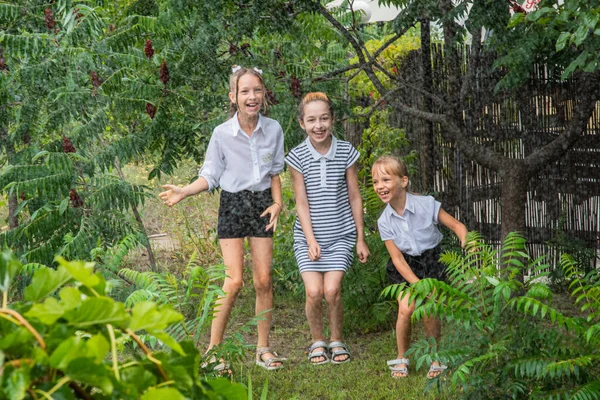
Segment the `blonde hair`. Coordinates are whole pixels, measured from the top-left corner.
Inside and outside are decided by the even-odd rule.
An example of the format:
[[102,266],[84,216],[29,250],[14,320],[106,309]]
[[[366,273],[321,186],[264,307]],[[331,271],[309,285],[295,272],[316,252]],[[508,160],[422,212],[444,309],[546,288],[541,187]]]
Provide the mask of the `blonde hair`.
[[[403,160],[393,156],[389,155],[385,155],[379,157],[374,163],[371,170],[373,176],[373,171],[379,170],[392,175],[395,175],[401,178],[405,177],[409,178],[408,170],[407,166]],[[406,191],[409,191],[410,182],[406,187]]]
[[238,99],[238,86],[240,78],[245,74],[249,74],[257,77],[259,80],[263,89],[263,98],[261,108],[264,114],[267,110],[269,106],[266,93],[268,89],[267,89],[262,73],[253,68],[249,68],[234,66],[235,71],[230,76],[229,82],[230,92],[235,94],[235,103],[230,101],[230,115],[232,116],[238,111],[238,107],[237,103]]
[[323,92],[308,92],[302,99],[299,105],[298,110],[298,119],[303,121],[304,115],[304,109],[306,105],[312,102],[317,101],[322,101],[328,104],[329,112],[332,119],[334,116],[333,108],[333,104],[329,97]]

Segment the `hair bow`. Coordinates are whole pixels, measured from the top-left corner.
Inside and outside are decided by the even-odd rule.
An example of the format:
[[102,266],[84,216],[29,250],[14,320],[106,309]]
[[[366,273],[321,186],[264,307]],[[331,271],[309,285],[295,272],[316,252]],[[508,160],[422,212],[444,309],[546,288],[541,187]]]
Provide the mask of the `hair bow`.
[[240,70],[242,67],[238,65],[234,65],[232,68],[232,73],[234,73]]

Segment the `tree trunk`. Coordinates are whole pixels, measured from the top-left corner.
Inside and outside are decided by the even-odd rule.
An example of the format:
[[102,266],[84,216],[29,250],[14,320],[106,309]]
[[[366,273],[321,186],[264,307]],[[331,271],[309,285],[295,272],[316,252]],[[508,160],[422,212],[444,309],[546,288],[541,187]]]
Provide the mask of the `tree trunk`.
[[526,233],[525,212],[526,208],[527,192],[530,176],[522,160],[513,160],[512,164],[504,166],[500,172],[502,178],[501,189],[501,198],[500,202],[501,206],[501,240],[504,240],[509,232],[517,232]]
[[[420,140],[420,178],[421,192],[426,193],[432,192],[434,188],[434,173],[435,169],[434,158],[434,136],[433,123],[430,121],[422,121]],[[430,21],[427,19],[421,19],[421,63],[422,85],[423,90],[428,93],[432,93],[432,76],[431,53],[430,28]],[[432,112],[432,102],[429,96],[422,96],[423,100],[423,111]]]

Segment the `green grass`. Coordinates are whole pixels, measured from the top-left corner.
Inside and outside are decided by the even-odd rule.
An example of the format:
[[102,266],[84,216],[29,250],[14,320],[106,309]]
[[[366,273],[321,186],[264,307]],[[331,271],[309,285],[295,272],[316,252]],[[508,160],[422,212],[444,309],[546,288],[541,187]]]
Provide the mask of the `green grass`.
[[[246,360],[232,365],[234,373],[233,379],[245,384],[251,379],[254,399],[260,398],[265,381],[268,381],[268,399],[362,399],[450,399],[459,397],[446,393],[440,393],[436,386],[425,387],[431,382],[426,379],[426,368],[416,371],[412,365],[409,369],[410,377],[403,379],[393,379],[385,362],[396,357],[395,335],[392,329],[366,334],[346,334],[345,341],[349,346],[353,359],[350,363],[340,364],[310,365],[307,359],[307,353],[310,342],[309,328],[304,313],[304,305],[301,300],[276,295],[274,301],[273,327],[271,334],[271,348],[288,358],[283,369],[275,371],[267,371],[254,364],[253,354],[249,354]],[[232,313],[227,332],[249,321],[254,315],[254,291],[251,287],[251,283],[247,281]],[[422,324],[418,324],[413,331],[413,339],[423,338]],[[244,335],[245,343],[252,344],[256,342],[255,331]],[[345,326],[345,331],[352,332],[352,326]],[[396,321],[389,321],[391,325]]]

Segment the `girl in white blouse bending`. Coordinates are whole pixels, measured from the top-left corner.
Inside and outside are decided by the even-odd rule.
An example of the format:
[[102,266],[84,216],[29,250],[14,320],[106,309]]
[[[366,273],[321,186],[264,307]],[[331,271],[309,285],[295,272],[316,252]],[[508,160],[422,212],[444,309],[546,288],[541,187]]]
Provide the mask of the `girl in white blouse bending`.
[[[262,314],[264,318],[258,322],[258,336],[256,364],[269,370],[282,368],[284,359],[269,349],[269,335],[272,318],[271,312],[264,312],[273,308],[273,297],[271,273],[273,246],[273,236],[282,206],[281,184],[279,175],[284,166],[284,141],[282,128],[278,122],[261,115],[260,111],[267,106],[265,94],[266,89],[261,71],[257,69],[234,67],[230,80],[229,96],[233,117],[214,129],[198,179],[185,187],[163,185],[166,190],[158,195],[166,205],[172,206],[189,196],[220,187],[221,191],[218,221],[218,236],[227,275],[222,286],[225,296],[217,300],[215,317],[212,321],[209,350],[222,342],[226,325],[235,300],[243,285],[244,238],[248,238],[252,258],[253,280],[256,293],[256,314]],[[221,361],[214,369],[218,372],[230,372],[227,363]]]
[[[296,200],[297,217],[294,228],[294,250],[306,292],[306,313],[312,338],[308,359],[313,365],[330,362],[338,364],[350,361],[350,351],[342,339],[342,322],[343,312],[341,296],[341,284],[343,276],[352,263],[355,244],[359,261],[366,262],[369,251],[364,239],[362,198],[359,191],[356,162],[360,155],[350,143],[334,138],[331,132],[334,120],[332,105],[330,100],[323,92],[307,93],[299,106],[299,123],[307,135],[307,139],[288,153],[286,160],[290,168]],[[323,335],[322,299],[326,299],[331,335],[327,344]]]
[[[439,245],[443,236],[437,227],[440,222],[454,232],[464,247],[467,231],[465,226],[441,208],[441,203],[430,196],[418,196],[408,192],[409,181],[407,168],[403,161],[391,156],[382,156],[372,166],[373,187],[380,198],[387,205],[378,221],[379,232],[391,257],[386,269],[391,282],[395,284],[406,283],[411,284],[425,278],[434,278],[443,280],[445,276],[445,268],[439,261],[441,251]],[[393,378],[407,377],[409,361],[404,355],[410,346],[411,334],[411,317],[416,305],[408,302],[408,297],[400,295],[398,299],[399,308],[396,326],[397,358],[387,362]],[[441,335],[441,324],[438,318],[424,317],[426,335],[434,338],[439,342]],[[447,367],[434,360],[430,366],[427,377],[433,378],[439,375]]]

